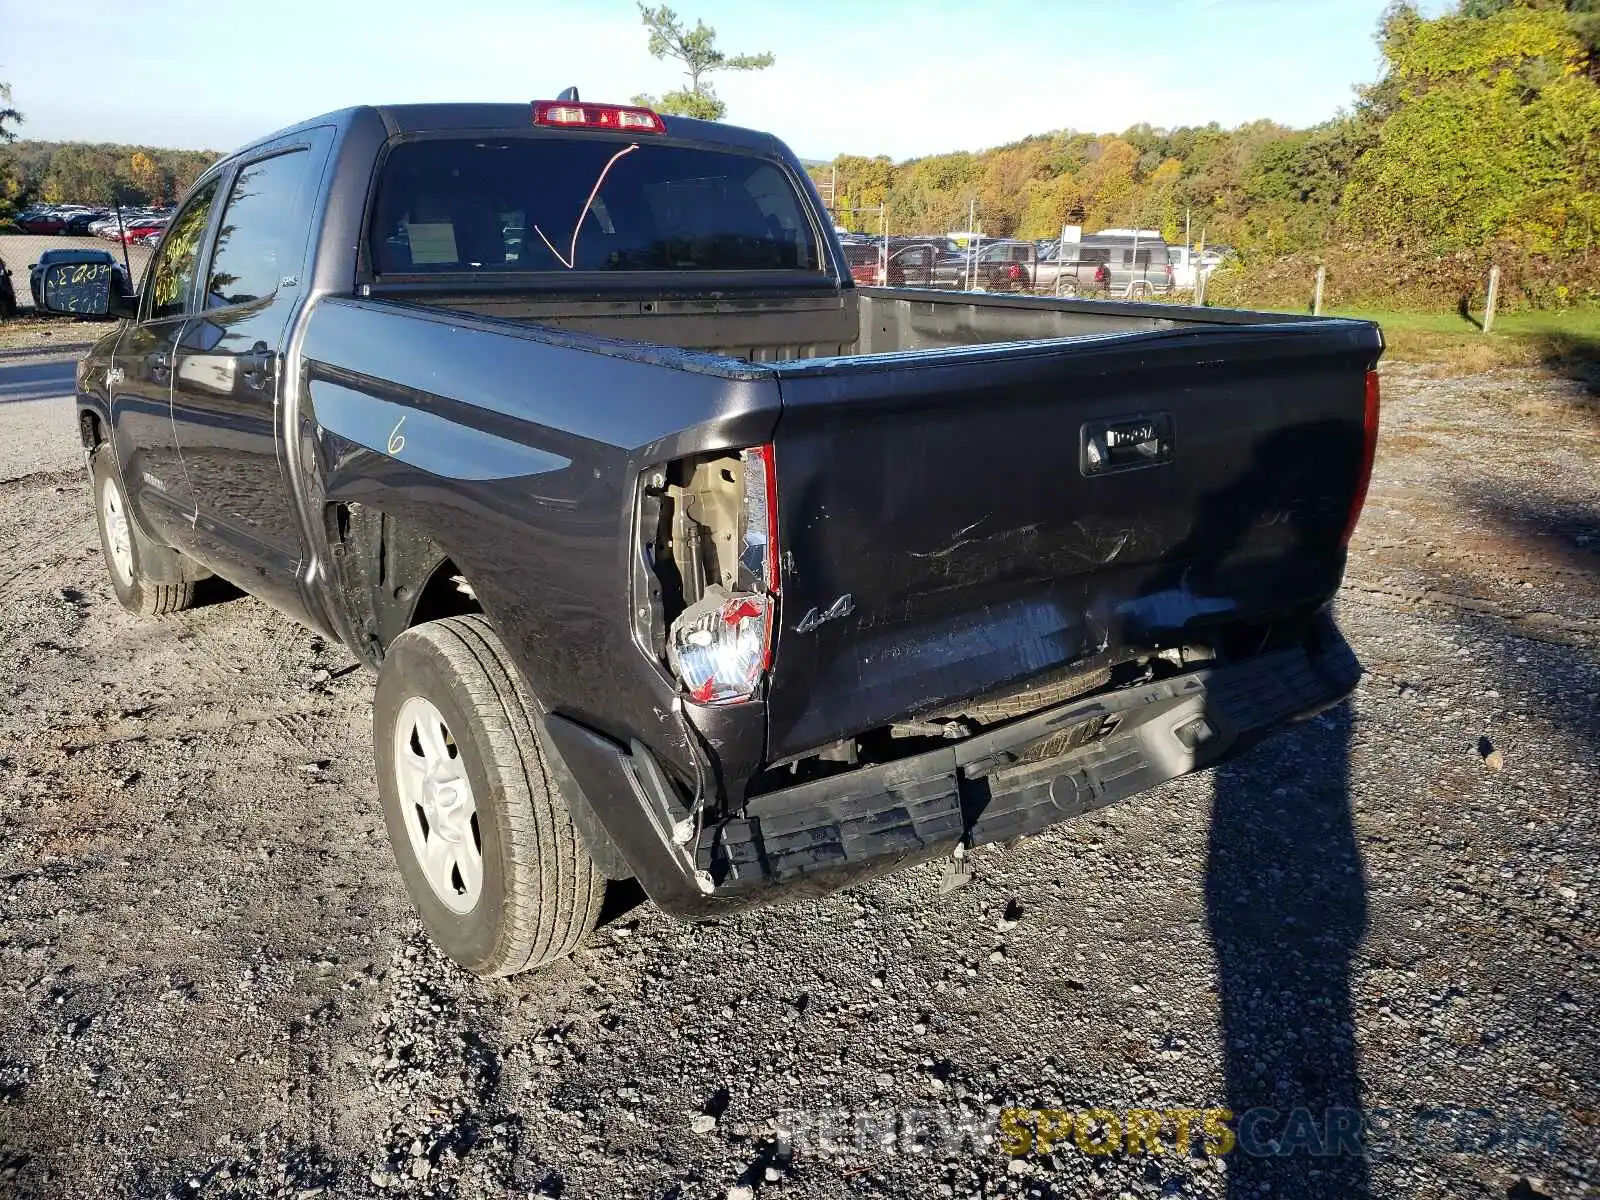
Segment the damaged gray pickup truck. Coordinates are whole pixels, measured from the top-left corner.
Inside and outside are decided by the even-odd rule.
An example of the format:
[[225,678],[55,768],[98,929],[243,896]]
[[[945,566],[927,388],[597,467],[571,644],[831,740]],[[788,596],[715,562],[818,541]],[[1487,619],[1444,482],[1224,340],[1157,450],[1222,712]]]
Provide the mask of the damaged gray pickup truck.
[[46,307],[124,317],[80,365],[77,402],[105,555],[117,598],[139,614],[179,611],[213,572],[342,643],[374,670],[377,789],[406,886],[437,944],[472,972],[509,975],[570,952],[596,922],[607,880],[634,877],[666,912],[693,919],[837,888],[865,875],[1032,833],[1207,765],[1348,695],[1360,669],[1329,614],[1375,452],[1381,336],[1371,323],[1187,308],[856,287],[818,195],[793,155],[770,135],[569,98],[531,104],[356,108],[309,121],[236,152],[202,176],[171,223],[138,297],[112,294],[109,274],[45,279]]

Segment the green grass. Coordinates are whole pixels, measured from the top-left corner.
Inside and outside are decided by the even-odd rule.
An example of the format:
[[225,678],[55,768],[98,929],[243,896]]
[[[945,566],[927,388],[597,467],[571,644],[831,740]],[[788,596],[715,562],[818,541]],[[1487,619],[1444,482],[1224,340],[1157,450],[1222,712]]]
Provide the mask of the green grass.
[[1445,373],[1467,373],[1502,366],[1541,366],[1584,379],[1594,386],[1600,381],[1600,308],[1577,308],[1561,310],[1529,310],[1498,313],[1490,335],[1480,329],[1481,314],[1340,309],[1329,314],[1375,320],[1384,331],[1388,358],[1427,364]]
[[[1561,310],[1533,310],[1498,313],[1490,337],[1561,336],[1600,338],[1600,308],[1574,308]],[[1387,329],[1406,332],[1423,332],[1481,337],[1481,312],[1473,313],[1470,318],[1457,313],[1425,313],[1384,310],[1352,310],[1337,310],[1331,314],[1376,320]]]

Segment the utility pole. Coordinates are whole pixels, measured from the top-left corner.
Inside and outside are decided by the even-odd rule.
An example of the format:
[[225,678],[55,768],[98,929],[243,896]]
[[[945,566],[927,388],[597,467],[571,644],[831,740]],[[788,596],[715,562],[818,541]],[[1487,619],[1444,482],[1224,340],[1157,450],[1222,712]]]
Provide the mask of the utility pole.
[[967,285],[965,290],[972,290],[977,278],[977,242],[975,226],[976,199],[975,195],[969,199],[969,220],[967,224],[967,231],[969,235]]

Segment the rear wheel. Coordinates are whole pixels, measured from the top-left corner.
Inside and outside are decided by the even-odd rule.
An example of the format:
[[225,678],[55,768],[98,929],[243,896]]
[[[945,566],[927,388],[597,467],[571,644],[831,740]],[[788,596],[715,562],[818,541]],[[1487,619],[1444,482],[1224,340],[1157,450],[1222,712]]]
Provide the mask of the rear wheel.
[[141,533],[129,515],[126,496],[117,472],[109,444],[103,444],[93,452],[90,474],[101,545],[116,598],[127,611],[144,616],[164,615],[190,608],[193,602],[194,582],[189,577],[173,583],[156,583],[147,572],[146,565],[160,556],[176,559],[176,553],[153,543]]
[[543,965],[569,954],[597,924],[606,882],[595,867],[548,770],[538,722],[538,708],[500,639],[483,616],[469,615],[425,623],[401,634],[389,647],[380,670],[374,703],[374,749],[387,831],[409,895],[435,944],[463,967],[482,976],[504,976]]

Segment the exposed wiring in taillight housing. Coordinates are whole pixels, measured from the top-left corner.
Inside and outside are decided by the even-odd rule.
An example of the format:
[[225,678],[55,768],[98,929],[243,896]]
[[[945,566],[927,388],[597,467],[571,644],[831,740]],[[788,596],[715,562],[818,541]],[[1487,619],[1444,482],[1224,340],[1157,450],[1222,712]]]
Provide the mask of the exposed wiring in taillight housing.
[[1340,547],[1348,547],[1362,512],[1369,487],[1374,464],[1380,416],[1380,382],[1377,370],[1370,370],[1366,373],[1363,420],[1363,441],[1356,482],[1346,524],[1340,539]]
[[[760,699],[773,658],[781,583],[778,541],[776,463],[771,444],[681,460],[646,475],[641,512],[641,561],[649,562],[656,583],[642,581],[647,602],[635,604],[642,645],[655,647],[691,702],[709,705],[735,704]],[[664,611],[653,609],[650,595],[664,597]]]

